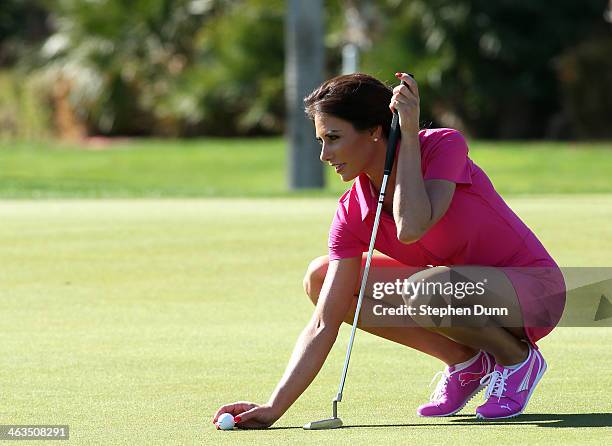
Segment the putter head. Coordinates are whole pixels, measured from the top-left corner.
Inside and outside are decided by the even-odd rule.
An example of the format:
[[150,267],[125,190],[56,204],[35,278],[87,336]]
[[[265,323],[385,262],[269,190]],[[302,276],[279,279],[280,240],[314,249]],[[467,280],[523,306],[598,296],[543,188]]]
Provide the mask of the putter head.
[[308,423],[303,426],[303,429],[310,430],[320,430],[333,429],[341,427],[343,423],[341,419],[337,417],[330,418],[321,420]]

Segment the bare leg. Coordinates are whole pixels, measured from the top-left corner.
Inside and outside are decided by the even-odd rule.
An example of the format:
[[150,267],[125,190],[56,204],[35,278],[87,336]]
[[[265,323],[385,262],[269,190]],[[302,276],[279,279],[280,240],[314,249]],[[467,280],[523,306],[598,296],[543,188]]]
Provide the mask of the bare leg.
[[[509,316],[495,317],[496,324],[486,323],[485,317],[475,316],[472,321],[460,326],[431,326],[428,320],[417,316],[413,318],[418,324],[431,331],[445,336],[461,344],[469,346],[475,349],[482,349],[494,355],[497,363],[501,365],[512,365],[524,361],[528,354],[528,344],[522,341],[527,339],[524,331],[522,317],[515,290],[507,276],[499,269],[491,267],[473,266],[454,266],[453,270],[459,272],[462,277],[475,281],[482,281],[485,277],[487,282],[486,292],[481,295],[471,295],[469,301],[470,305],[478,304],[487,307],[503,307],[509,309]],[[416,274],[410,278],[415,281],[424,280],[440,283],[446,283],[450,281],[450,269],[446,267],[436,267]],[[409,300],[411,305],[420,306],[424,301],[431,305],[430,296],[422,295]],[[458,303],[455,298],[453,304]],[[464,322],[469,320],[464,318]]]
[[498,364],[503,365],[512,365],[521,362],[527,358],[528,352],[528,348],[527,344],[521,341],[507,330],[501,327],[485,327],[481,328],[469,327],[436,327],[431,329],[432,332],[441,334],[461,344],[470,346],[476,349],[481,349],[493,354]]
[[[477,350],[465,344],[458,343],[444,335],[433,332],[418,326],[406,327],[364,327],[359,323],[357,327],[375,335],[412,348],[439,359],[448,365],[452,365],[463,362],[475,355]],[[328,264],[328,256],[323,256],[315,259],[309,265],[304,281],[304,288],[311,301],[316,304],[326,275]],[[364,298],[362,306],[362,312],[372,312],[373,299]],[[352,324],[356,305],[356,298],[355,303],[344,319],[345,323]],[[357,289],[354,296],[358,297]]]

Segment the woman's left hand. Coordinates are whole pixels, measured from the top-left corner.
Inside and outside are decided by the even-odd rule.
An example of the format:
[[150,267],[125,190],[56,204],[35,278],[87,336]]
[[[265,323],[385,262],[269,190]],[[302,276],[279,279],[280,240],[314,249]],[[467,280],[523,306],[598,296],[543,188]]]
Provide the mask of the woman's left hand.
[[389,106],[392,112],[398,110],[400,128],[403,134],[411,134],[416,135],[419,131],[419,115],[420,111],[418,86],[414,78],[406,73],[395,73],[396,77],[404,82],[393,89],[393,94]]

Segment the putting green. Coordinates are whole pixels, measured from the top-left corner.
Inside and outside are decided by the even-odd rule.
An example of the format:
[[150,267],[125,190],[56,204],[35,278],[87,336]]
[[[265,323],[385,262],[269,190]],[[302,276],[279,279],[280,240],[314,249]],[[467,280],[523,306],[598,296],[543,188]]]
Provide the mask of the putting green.
[[[70,424],[72,442],[79,444],[282,444],[449,444],[449,440],[469,444],[601,444],[612,435],[612,353],[612,328],[558,328],[540,344],[550,366],[525,415],[507,422],[476,422],[472,413],[482,396],[470,403],[457,417],[429,420],[416,417],[415,409],[432,391],[427,386],[440,365],[435,359],[358,331],[340,415],[348,428],[332,431],[302,431],[302,424],[329,416],[341,369],[350,327],[345,326],[317,380],[271,430],[218,432],[209,421],[218,405],[240,399],[265,402],[284,369],[295,340],[313,310],[300,285],[308,260],[326,252],[327,230],[335,208],[335,199],[200,199],[196,200],[0,201],[0,329],[3,355],[0,370],[0,424]],[[536,233],[562,266],[612,265],[612,195],[510,198],[509,203]]]

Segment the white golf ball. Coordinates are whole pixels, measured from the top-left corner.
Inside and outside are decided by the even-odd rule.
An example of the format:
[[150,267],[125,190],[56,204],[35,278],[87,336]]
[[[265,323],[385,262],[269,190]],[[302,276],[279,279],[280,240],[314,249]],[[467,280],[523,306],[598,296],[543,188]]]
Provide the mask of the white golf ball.
[[218,418],[216,423],[219,429],[224,430],[229,430],[233,429],[235,424],[234,419],[234,417],[229,413],[222,413]]

